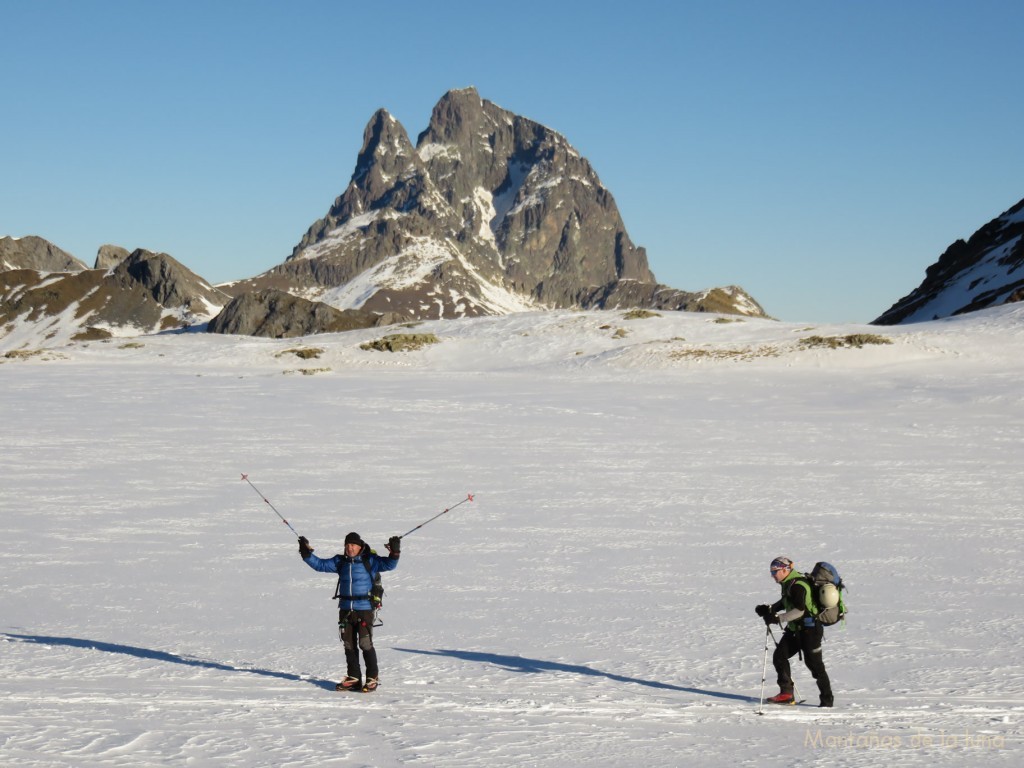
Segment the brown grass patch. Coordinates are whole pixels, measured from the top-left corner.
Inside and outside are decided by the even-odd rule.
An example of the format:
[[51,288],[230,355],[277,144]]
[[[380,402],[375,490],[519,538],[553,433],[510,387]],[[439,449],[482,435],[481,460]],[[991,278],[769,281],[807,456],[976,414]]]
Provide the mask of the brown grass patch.
[[890,338],[875,334],[852,334],[844,336],[811,336],[800,340],[799,344],[802,349],[821,348],[835,349],[842,348],[862,348],[867,345],[885,345],[894,343]]
[[420,349],[427,345],[439,343],[439,339],[433,334],[390,334],[374,341],[361,344],[360,349],[392,352],[411,351]]

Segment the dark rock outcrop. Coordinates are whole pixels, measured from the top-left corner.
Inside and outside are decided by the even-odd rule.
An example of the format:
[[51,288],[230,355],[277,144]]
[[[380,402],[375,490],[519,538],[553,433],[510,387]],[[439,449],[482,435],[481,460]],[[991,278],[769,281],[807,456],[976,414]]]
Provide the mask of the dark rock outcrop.
[[339,310],[322,303],[309,301],[278,290],[268,289],[261,291],[243,294],[232,300],[208,325],[208,332],[278,338],[286,338],[321,333],[346,331],[385,324],[395,319],[362,310]]

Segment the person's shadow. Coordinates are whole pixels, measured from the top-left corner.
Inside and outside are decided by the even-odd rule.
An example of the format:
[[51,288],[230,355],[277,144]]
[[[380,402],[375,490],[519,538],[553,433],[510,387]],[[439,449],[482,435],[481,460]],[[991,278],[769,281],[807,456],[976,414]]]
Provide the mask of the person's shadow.
[[584,665],[574,665],[507,655],[446,649],[426,650],[403,648],[393,649],[405,653],[434,656],[446,656],[470,662],[490,664],[509,671],[527,674],[534,674],[546,672],[562,672],[585,676],[603,677],[615,682],[640,685],[658,689],[687,693],[749,703],[757,702],[756,698],[739,694],[673,685],[657,681],[640,679],[594,669]]
[[326,690],[334,691],[335,683],[331,681],[315,679],[305,676],[254,667],[242,667],[150,649],[120,644],[78,638],[0,633],[0,641],[7,641],[48,646],[70,647],[122,655],[207,669],[250,674],[293,682],[304,682]]

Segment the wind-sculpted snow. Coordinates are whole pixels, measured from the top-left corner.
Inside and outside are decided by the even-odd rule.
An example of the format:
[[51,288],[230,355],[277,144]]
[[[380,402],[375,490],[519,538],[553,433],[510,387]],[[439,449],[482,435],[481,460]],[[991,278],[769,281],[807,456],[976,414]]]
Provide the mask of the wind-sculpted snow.
[[[23,766],[726,766],[1016,766],[1024,737],[1024,629],[1017,608],[1022,577],[1020,490],[1024,309],[1006,307],[939,322],[896,327],[806,326],[679,313],[561,312],[422,323],[407,333],[436,335],[438,342],[407,353],[360,349],[380,328],[286,340],[181,333],[0,354],[3,493],[0,497],[0,765]],[[825,657],[837,696],[834,710],[818,710],[814,683],[799,660],[793,664],[805,706],[757,711],[766,636],[753,607],[776,596],[767,563],[782,552],[807,569],[821,558],[837,564],[848,586],[848,623],[826,630]],[[333,554],[353,529],[376,548],[473,493],[473,499],[404,538],[399,569],[385,574],[384,625],[375,631],[383,682],[376,694],[338,694],[331,689],[344,670],[330,579],[301,563],[293,534],[240,478],[243,472],[323,557]],[[861,346],[800,344],[811,337],[859,338]],[[870,343],[868,333],[883,333],[892,343]]]

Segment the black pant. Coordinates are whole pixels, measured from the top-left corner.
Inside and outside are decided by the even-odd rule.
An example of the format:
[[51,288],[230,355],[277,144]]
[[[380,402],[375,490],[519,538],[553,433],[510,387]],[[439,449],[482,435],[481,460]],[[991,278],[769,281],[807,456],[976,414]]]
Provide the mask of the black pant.
[[359,655],[361,649],[366,666],[367,678],[377,678],[379,674],[377,656],[372,637],[373,611],[353,610],[349,611],[341,610],[339,617],[339,636],[344,646],[347,666],[347,676],[352,678],[361,679]]
[[789,659],[801,651],[805,663],[817,683],[821,700],[831,703],[833,696],[829,678],[823,661],[822,646],[824,627],[816,623],[811,627],[802,627],[795,633],[787,629],[779,642],[773,655],[773,663],[778,675],[778,683],[781,692],[793,693],[794,688]]

